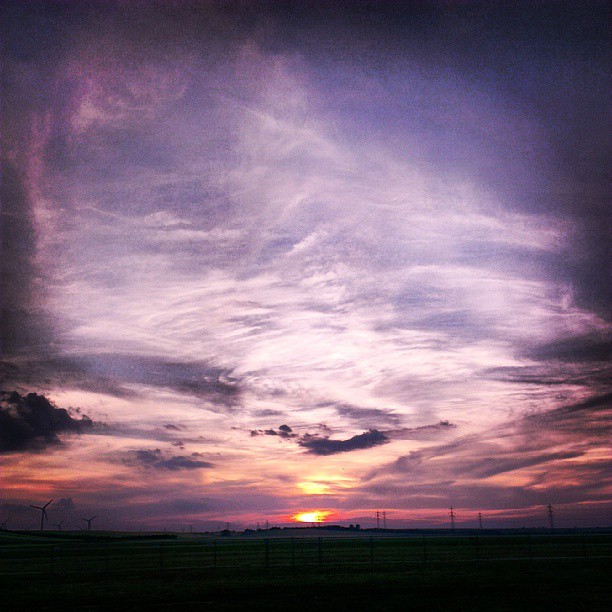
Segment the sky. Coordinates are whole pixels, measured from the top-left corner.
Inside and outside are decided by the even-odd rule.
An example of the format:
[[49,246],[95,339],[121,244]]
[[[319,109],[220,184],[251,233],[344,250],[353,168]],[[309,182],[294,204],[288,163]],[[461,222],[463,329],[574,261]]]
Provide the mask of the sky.
[[451,504],[459,526],[475,526],[481,511],[487,526],[546,526],[546,505],[553,504],[557,527],[610,525],[611,343],[609,161],[609,5],[605,2],[350,1],[346,2],[38,1],[3,2],[1,254],[0,519],[13,528],[37,528],[39,515],[31,506],[50,500],[49,522],[82,529],[82,517],[94,515],[99,529],[209,529],[291,523],[297,513],[325,512],[327,522],[373,526],[376,510],[385,511],[389,527],[448,526]]

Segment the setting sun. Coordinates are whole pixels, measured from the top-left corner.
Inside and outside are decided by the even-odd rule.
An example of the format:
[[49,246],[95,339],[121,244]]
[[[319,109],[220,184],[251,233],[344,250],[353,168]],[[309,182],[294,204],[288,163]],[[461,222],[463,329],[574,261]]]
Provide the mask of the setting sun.
[[322,522],[332,513],[329,511],[312,511],[310,512],[298,513],[292,517],[295,521],[300,522],[311,523]]

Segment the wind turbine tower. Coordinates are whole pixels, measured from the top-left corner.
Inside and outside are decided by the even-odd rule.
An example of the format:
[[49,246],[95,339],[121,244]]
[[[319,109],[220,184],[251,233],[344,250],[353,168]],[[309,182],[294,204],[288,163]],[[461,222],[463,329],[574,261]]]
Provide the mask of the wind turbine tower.
[[57,524],[54,525],[56,526],[58,531],[62,531],[62,525],[65,520],[65,518],[64,518]]
[[42,531],[44,528],[44,520],[48,518],[46,511],[46,508],[52,503],[53,499],[52,499],[44,505],[42,506],[31,505],[30,507],[37,509],[41,511],[40,530]]
[[549,521],[549,527],[552,531],[554,528],[554,513],[552,505],[549,503],[547,507],[547,513]]
[[95,515],[88,519],[86,518],[82,518],[82,520],[86,521],[88,526],[87,527],[87,531],[91,531],[91,523],[96,517]]
[[454,532],[455,526],[455,514],[453,506],[451,504],[450,509],[450,522],[451,530],[453,530]]

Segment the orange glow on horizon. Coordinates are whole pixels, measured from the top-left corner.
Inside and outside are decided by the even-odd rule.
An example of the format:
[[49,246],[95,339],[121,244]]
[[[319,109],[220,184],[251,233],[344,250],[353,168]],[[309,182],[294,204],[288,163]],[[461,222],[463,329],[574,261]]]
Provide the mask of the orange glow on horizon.
[[312,523],[317,523],[324,522],[327,517],[333,513],[329,511],[321,511],[317,510],[308,512],[298,513],[292,516],[292,519],[297,522]]

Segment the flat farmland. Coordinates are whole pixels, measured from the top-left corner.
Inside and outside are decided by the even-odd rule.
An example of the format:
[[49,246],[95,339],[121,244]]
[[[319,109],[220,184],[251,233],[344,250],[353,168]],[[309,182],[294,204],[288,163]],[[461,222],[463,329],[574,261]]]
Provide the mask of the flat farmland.
[[606,533],[534,534],[453,534],[403,535],[378,532],[353,535],[313,532],[288,537],[283,533],[231,534],[227,537],[193,534],[134,536],[104,533],[46,533],[41,535],[7,532],[0,533],[0,585],[7,608],[101,607],[118,606],[134,609],[167,609],[175,606],[211,609],[271,609],[289,606],[295,609],[404,609],[408,597],[412,609],[527,609],[553,605],[558,609],[608,609],[610,603],[611,535]]

